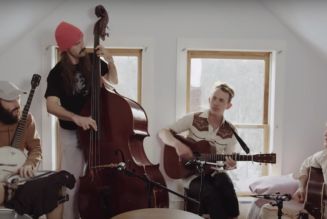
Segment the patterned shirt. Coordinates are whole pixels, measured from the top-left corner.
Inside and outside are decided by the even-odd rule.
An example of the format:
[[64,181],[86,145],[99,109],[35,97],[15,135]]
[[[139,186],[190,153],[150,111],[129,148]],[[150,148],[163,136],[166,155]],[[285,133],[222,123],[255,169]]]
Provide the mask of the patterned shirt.
[[[236,148],[237,140],[229,126],[226,121],[224,117],[222,121],[221,126],[214,130],[212,126],[208,123],[209,110],[202,112],[190,113],[186,115],[181,118],[176,122],[168,127],[172,132],[174,134],[178,134],[189,130],[187,137],[197,141],[205,140],[216,147],[217,154],[230,154],[234,152]],[[182,180],[182,183],[185,188],[189,188],[190,181],[200,175],[196,174]],[[231,126],[237,134],[237,129],[229,122]]]

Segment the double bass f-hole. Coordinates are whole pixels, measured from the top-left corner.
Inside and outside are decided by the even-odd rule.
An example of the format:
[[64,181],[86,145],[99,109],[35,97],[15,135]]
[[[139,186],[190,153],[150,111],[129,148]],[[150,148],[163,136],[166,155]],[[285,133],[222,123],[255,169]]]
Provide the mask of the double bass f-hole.
[[115,153],[117,156],[119,151],[120,155],[121,153],[122,160],[125,164],[125,158],[123,152],[120,150],[116,150]]
[[[120,155],[121,153],[122,161],[125,165],[126,164],[124,155],[122,151],[120,150],[116,150],[115,153],[117,156],[119,151]],[[128,170],[130,170],[133,172],[135,172],[134,168],[133,170],[131,170],[131,164],[130,160],[127,161],[128,165]]]

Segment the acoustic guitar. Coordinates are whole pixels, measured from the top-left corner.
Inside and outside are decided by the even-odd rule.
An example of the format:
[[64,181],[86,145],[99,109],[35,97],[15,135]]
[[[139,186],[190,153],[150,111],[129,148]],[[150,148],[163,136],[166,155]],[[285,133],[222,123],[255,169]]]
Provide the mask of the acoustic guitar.
[[39,84],[41,77],[40,75],[34,74],[31,81],[31,85],[32,87],[26,104],[22,113],[22,117],[17,126],[14,137],[12,142],[12,146],[6,146],[0,147],[0,182],[5,182],[7,177],[13,172],[17,170],[25,164],[27,158],[23,151],[18,148],[20,141],[21,136],[24,130],[24,128],[28,114],[31,103],[34,95],[35,89]]
[[[267,163],[276,164],[276,153],[267,154],[245,155],[236,154],[234,155],[220,154],[216,154],[216,150],[215,146],[212,146],[209,142],[204,140],[196,142],[193,140],[187,139],[182,136],[178,135],[173,136],[191,149],[193,153],[195,158],[199,158],[200,160],[210,162],[225,161],[225,156],[230,156],[236,161],[247,161],[263,163]],[[195,165],[188,165],[187,170],[185,167],[185,163],[189,161],[185,159],[180,160],[179,156],[178,156],[174,147],[165,144],[164,151],[164,168],[166,173],[170,178],[175,179],[179,179],[184,178],[198,172]],[[205,173],[209,173],[213,171],[208,164],[205,168]]]
[[313,167],[310,167],[309,171],[309,175],[306,188],[306,197],[305,199],[303,208],[316,219],[322,219],[323,217],[323,212],[324,208],[323,204],[323,200],[325,197],[325,188],[326,184],[324,183],[324,179],[322,171],[322,169]]

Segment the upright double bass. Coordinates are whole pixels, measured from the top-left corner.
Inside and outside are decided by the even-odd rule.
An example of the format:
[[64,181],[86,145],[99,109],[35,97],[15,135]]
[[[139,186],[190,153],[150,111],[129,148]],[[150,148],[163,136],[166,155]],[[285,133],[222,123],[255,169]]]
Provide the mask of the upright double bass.
[[[107,167],[112,163],[119,163],[124,159],[128,168],[132,169],[138,174],[147,174],[148,178],[159,183],[164,186],[166,186],[164,179],[159,169],[159,165],[154,165],[148,160],[143,147],[143,142],[144,138],[149,136],[147,116],[142,107],[134,101],[119,94],[109,85],[100,86],[100,60],[94,51],[93,56],[93,76],[91,97],[82,110],[81,116],[91,116],[97,123],[98,127],[98,131],[91,130],[87,131],[79,130],[79,135],[81,144],[86,150],[88,165],[87,171],[84,177],[80,177],[80,184],[78,200],[79,211],[82,219],[96,218],[99,219],[107,219],[118,214],[129,211],[148,207],[148,198],[146,190],[147,183],[137,178],[133,178],[118,172],[116,168]],[[96,17],[101,17],[94,26],[94,48],[99,45],[99,37],[104,41],[106,34],[106,28],[109,20],[108,15],[104,7],[100,5],[95,8]],[[168,194],[165,190],[154,188],[152,191],[152,207],[168,208]]]

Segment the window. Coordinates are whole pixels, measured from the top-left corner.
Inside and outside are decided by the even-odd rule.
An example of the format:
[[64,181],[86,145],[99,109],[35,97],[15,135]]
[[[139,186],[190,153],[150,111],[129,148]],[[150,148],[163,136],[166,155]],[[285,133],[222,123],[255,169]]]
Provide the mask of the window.
[[[239,135],[249,147],[251,154],[269,153],[269,129],[268,118],[269,96],[269,80],[270,58],[270,52],[247,52],[225,51],[195,51],[189,50],[187,54],[187,76],[186,109],[186,113],[205,110],[209,108],[208,97],[210,97],[214,82],[219,81],[226,82],[234,88],[235,92],[235,96],[232,101],[233,107],[225,111],[225,118],[237,126]],[[235,185],[235,190],[244,192],[249,191],[248,185],[258,177],[263,176],[268,174],[268,169],[266,165],[261,165],[250,162],[243,162],[239,161],[236,170],[229,171]],[[236,152],[245,154],[242,148],[238,144]]]
[[[142,85],[142,53],[143,49],[106,49],[112,54],[114,61],[118,72],[119,70],[119,84],[113,85],[116,91],[121,95],[129,98],[137,102],[141,105],[142,101],[142,95],[141,91]],[[60,60],[60,56],[61,52],[57,47],[56,52],[57,64]],[[58,145],[58,133],[59,121],[57,118],[56,123],[56,129],[57,143]],[[57,169],[59,169],[58,150],[58,146],[57,146],[56,153]],[[87,53],[93,53],[93,48],[86,48]],[[100,58],[106,62],[102,57]]]
[[[114,86],[117,92],[122,95],[131,99],[141,104],[142,100],[142,95],[141,91],[142,85],[142,49],[106,49],[112,54],[117,70],[119,69],[119,84],[115,85]],[[59,62],[61,53],[59,49],[57,49],[57,62]],[[87,53],[93,53],[93,49],[87,48]],[[106,62],[102,57],[100,58]]]

